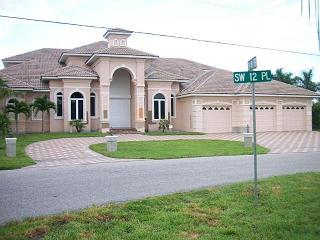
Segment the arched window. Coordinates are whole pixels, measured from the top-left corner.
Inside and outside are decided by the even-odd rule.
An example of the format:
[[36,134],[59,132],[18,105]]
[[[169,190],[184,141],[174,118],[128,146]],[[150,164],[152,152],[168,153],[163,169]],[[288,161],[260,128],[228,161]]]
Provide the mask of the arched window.
[[159,93],[158,93],[154,96],[153,103],[153,116],[155,120],[164,119],[165,119],[165,98],[163,94]]
[[92,92],[90,94],[90,115],[91,117],[95,117],[96,115],[96,94]]
[[79,92],[75,92],[71,95],[70,100],[70,119],[73,120],[83,120],[84,118],[84,99],[83,95]]
[[171,117],[175,117],[176,115],[176,99],[174,95],[172,93],[171,96]]
[[114,39],[113,42],[113,46],[119,46],[119,42],[118,39]]
[[55,98],[56,106],[56,117],[58,118],[62,118],[63,116],[63,94],[62,92],[58,92],[57,94],[56,92],[56,100]]
[[126,46],[126,40],[125,39],[121,39],[120,42],[120,46]]

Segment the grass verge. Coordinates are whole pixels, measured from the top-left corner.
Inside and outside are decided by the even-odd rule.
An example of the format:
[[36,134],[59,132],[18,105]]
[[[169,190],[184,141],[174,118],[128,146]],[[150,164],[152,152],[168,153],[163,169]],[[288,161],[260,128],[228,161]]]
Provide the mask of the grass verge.
[[18,136],[17,141],[17,153],[16,157],[12,158],[6,157],[5,139],[0,139],[0,170],[4,170],[15,169],[35,164],[35,163],[25,152],[26,146],[30,144],[35,142],[47,140],[60,138],[83,137],[92,137],[103,136],[107,135],[100,132],[82,132],[80,133],[38,133],[26,134]]
[[205,135],[205,133],[199,132],[193,132],[177,131],[171,131],[173,132],[165,131],[166,132],[158,131],[152,131],[144,133],[146,135],[152,136],[156,136],[173,135]]
[[252,183],[243,183],[197,191],[150,198],[118,205],[114,204],[86,209],[79,212],[73,212],[52,216],[27,219],[21,222],[13,222],[0,228],[0,239],[47,239],[51,240],[68,239],[175,239],[244,239],[248,240],[255,239],[288,239],[292,240],[309,239],[319,239],[320,229],[319,221],[320,217],[320,173],[305,173],[266,179],[259,182],[260,192],[260,203],[257,208],[253,207]]
[[[109,157],[117,158],[140,159],[165,159],[180,158],[193,157],[216,156],[243,155],[252,154],[252,148],[248,148],[244,147],[242,142],[235,141],[215,140],[167,140],[165,141],[145,141],[123,142],[118,142],[118,151],[114,152],[107,152],[105,144],[95,144],[90,146],[91,149],[99,153]],[[270,150],[257,145],[257,153],[262,154],[266,153]]]

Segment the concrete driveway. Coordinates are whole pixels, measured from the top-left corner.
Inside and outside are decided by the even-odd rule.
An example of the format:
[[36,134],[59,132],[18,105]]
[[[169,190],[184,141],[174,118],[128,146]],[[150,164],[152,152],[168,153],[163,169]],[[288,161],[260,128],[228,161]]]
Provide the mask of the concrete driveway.
[[[227,157],[210,157],[166,160],[160,161],[137,161],[54,167],[48,168],[26,168],[8,171],[0,171],[0,224],[15,219],[26,217],[51,214],[88,207],[94,204],[102,204],[110,202],[120,202],[152,196],[184,191],[253,179],[253,161],[252,156],[231,156]],[[312,153],[285,153],[260,155],[258,161],[258,178],[300,172],[320,171],[320,156],[318,152]]]
[[[26,150],[28,155],[38,163],[31,167],[49,167],[73,165],[98,163],[105,162],[110,162],[131,161],[133,160],[121,159],[116,159],[108,158],[92,151],[88,148],[92,144],[105,142],[105,139],[101,137],[92,137],[88,138],[74,138],[58,139],[39,142],[29,145]],[[278,132],[258,133],[257,140],[259,144],[270,149],[270,153],[320,152],[320,132],[315,132],[300,131],[296,132]],[[138,134],[127,134],[119,135],[119,141],[139,141],[162,140],[191,139],[212,139],[233,140],[242,141],[242,134],[227,133],[229,134],[186,135],[166,136],[150,136]]]

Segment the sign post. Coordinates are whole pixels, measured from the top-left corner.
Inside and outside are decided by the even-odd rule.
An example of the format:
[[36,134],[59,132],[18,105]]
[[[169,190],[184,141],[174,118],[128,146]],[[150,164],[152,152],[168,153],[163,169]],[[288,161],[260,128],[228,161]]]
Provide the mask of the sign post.
[[253,144],[254,166],[254,205],[257,206],[258,202],[258,194],[257,173],[257,161],[256,142],[257,138],[256,137],[256,115],[255,92],[255,83],[258,82],[270,82],[272,79],[271,71],[270,70],[258,71],[253,71],[257,66],[257,61],[256,56],[248,61],[248,72],[235,72],[233,73],[233,77],[234,83],[238,84],[241,83],[251,83],[252,89],[252,103],[253,125]]

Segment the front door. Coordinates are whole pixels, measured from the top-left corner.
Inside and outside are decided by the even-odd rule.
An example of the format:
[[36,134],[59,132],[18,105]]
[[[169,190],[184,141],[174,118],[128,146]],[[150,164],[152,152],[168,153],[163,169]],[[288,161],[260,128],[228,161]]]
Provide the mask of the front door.
[[109,118],[110,128],[131,128],[131,77],[129,73],[124,69],[119,69],[114,73],[112,81],[110,85],[110,116]]

